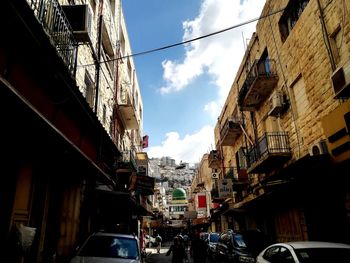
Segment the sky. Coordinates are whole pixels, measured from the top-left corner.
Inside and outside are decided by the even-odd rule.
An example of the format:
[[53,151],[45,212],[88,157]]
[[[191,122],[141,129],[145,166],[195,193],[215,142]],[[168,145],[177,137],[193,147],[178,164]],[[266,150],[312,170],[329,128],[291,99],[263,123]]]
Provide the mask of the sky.
[[[214,137],[214,128],[243,57],[249,39],[255,30],[255,22],[218,34],[171,48],[134,57],[137,75],[143,102],[143,135],[149,135],[149,147],[143,150],[148,153],[149,158],[167,156],[175,159],[177,163],[184,162],[192,164],[200,162],[203,154],[208,153],[215,148]],[[247,22],[260,16],[265,0],[122,0],[123,10],[132,50],[134,54],[159,48],[203,36]]]

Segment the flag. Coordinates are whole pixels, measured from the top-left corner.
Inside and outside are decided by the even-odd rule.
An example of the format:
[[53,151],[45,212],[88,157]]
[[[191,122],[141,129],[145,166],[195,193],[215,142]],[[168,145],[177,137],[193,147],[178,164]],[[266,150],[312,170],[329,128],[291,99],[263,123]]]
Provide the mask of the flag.
[[147,148],[148,146],[148,141],[149,137],[150,136],[146,135],[144,136],[143,137],[142,144],[142,148]]

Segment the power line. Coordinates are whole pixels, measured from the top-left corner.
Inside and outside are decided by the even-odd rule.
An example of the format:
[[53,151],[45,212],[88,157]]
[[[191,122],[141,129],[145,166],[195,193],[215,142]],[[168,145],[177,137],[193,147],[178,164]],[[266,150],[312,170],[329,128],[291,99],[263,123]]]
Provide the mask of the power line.
[[[215,32],[211,33],[198,37],[180,42],[173,44],[168,45],[157,48],[128,55],[108,60],[101,61],[98,63],[107,63],[107,62],[120,60],[125,58],[134,57],[147,54],[156,52],[171,48],[182,45],[202,39],[216,35],[236,28],[246,25],[251,23],[268,17],[276,14],[285,10],[285,8],[283,8],[276,11],[271,12],[265,15],[249,20],[235,25]],[[91,66],[96,65],[94,64],[87,64],[83,65],[80,65],[80,67]]]

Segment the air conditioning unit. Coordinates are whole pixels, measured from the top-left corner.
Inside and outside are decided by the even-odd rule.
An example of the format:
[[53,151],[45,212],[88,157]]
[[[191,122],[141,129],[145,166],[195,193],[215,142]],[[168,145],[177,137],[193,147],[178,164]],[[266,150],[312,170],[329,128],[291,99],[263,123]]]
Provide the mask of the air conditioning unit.
[[219,174],[215,172],[213,172],[212,175],[212,179],[219,179]]
[[75,37],[78,42],[90,42],[91,31],[92,16],[88,5],[84,4],[85,5],[63,5],[62,8],[70,24],[73,31],[73,33]]
[[314,156],[328,154],[328,148],[325,140],[321,140],[321,141],[315,143],[309,148],[309,152],[310,156]]
[[333,73],[331,77],[331,79],[333,87],[335,94],[335,98],[346,98],[350,97],[350,59],[346,64],[341,67],[337,68]]
[[278,116],[281,112],[283,108],[284,104],[283,93],[282,91],[275,91],[272,95],[269,101],[269,110],[268,115],[273,116]]

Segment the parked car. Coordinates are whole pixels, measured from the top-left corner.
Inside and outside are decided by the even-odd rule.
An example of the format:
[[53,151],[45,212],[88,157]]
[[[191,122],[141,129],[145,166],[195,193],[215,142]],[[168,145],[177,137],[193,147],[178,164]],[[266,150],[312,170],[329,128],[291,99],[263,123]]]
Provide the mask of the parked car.
[[112,262],[117,263],[126,263],[130,262],[135,263],[141,263],[141,257],[139,243],[137,236],[123,234],[111,233],[97,232],[89,237],[78,250],[76,254],[69,263],[88,263],[92,262],[97,263],[103,262],[104,263]]
[[266,248],[257,256],[256,261],[258,263],[303,263],[336,262],[350,262],[350,245],[338,243],[325,242],[309,241],[301,241],[299,242],[294,242],[278,243],[271,245]]
[[207,237],[206,242],[208,243],[207,256],[207,262],[215,262],[215,256],[216,246],[220,236],[220,233],[214,232],[210,232]]
[[261,250],[267,246],[266,236],[258,230],[251,230],[239,231],[227,230],[220,235],[218,242],[216,246],[215,255],[215,262],[222,262],[226,263],[230,262],[239,263],[254,263],[256,257]]
[[149,235],[145,235],[145,246],[148,247],[152,247],[156,246],[156,242],[155,238]]

